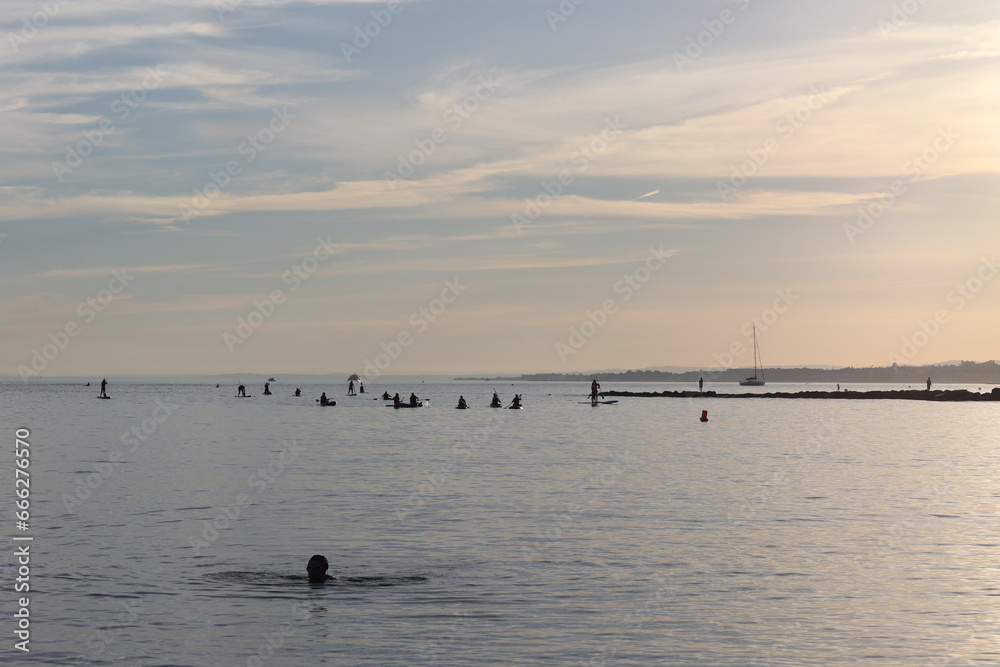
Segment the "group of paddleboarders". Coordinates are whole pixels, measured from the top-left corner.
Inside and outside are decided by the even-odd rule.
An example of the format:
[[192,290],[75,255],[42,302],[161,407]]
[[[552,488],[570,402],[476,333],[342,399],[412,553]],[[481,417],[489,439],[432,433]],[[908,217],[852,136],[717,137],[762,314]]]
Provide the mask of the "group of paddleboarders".
[[[513,399],[508,409],[522,409],[522,399],[521,394],[516,394]],[[489,407],[494,408],[502,408],[504,407],[498,394],[495,390]],[[465,402],[464,397],[460,397],[458,408],[464,409],[462,405],[468,406]]]
[[421,404],[420,399],[412,392],[408,403],[403,403],[397,391],[397,393],[392,398],[394,407],[398,408],[403,407],[417,407]]

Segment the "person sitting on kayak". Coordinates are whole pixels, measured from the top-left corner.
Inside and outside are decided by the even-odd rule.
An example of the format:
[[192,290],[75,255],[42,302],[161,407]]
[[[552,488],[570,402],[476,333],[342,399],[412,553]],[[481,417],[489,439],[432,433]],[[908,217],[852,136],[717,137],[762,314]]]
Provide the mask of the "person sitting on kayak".
[[308,578],[311,583],[317,583],[335,579],[336,578],[326,573],[329,567],[328,559],[321,555],[315,555],[310,558],[306,568]]
[[458,408],[465,409],[468,407],[467,404],[466,399],[464,399],[464,396],[460,396],[458,403]]
[[269,386],[269,382],[265,382],[263,394],[266,395],[271,395],[272,392],[270,391]]
[[323,392],[320,397],[319,401],[321,405],[324,404],[328,403],[329,401],[325,393],[326,392]]
[[522,407],[521,406],[521,396],[520,394],[516,394],[512,402],[511,407],[518,408]]
[[409,401],[410,406],[417,406],[419,402],[419,400],[415,393],[411,393],[411,395]]
[[497,393],[495,392],[494,392],[491,404],[491,406],[502,406],[502,403]]
[[238,387],[238,391],[237,396],[247,397],[246,396],[246,392],[245,385],[241,384]]
[[301,396],[301,390],[298,388],[297,387],[294,393],[294,396],[297,397]]
[[384,400],[389,400],[392,398],[391,397],[386,390],[384,392],[381,397]]
[[365,388],[364,390],[363,382],[359,382],[359,393],[361,394],[365,393]]

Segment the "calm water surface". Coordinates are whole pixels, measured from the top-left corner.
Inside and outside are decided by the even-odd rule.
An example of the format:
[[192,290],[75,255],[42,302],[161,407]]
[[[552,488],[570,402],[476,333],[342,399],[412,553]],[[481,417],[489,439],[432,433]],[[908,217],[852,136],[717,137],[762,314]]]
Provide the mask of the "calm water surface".
[[[0,659],[33,664],[149,665],[1000,665],[1000,480],[1000,403],[944,404],[902,401],[815,401],[634,398],[596,408],[581,404],[588,387],[549,382],[496,387],[505,399],[523,392],[526,410],[490,410],[488,382],[367,388],[431,398],[428,408],[393,411],[369,395],[348,398],[343,387],[304,385],[301,399],[283,382],[274,383],[275,396],[235,399],[233,387],[161,381],[111,385],[112,401],[94,400],[98,388],[51,381],[29,386],[13,380],[0,385],[8,482],[11,488],[14,430],[31,429],[32,651],[29,659],[12,651],[12,622]],[[305,563],[314,552],[326,554],[339,581],[313,586],[303,578]],[[322,409],[314,400],[324,389],[339,405]],[[818,385],[769,385],[766,390],[825,388]],[[679,387],[643,384],[614,387],[647,390]],[[453,409],[461,392],[474,409]],[[8,582],[14,578],[12,549],[7,549]],[[9,585],[5,609],[14,609]]]

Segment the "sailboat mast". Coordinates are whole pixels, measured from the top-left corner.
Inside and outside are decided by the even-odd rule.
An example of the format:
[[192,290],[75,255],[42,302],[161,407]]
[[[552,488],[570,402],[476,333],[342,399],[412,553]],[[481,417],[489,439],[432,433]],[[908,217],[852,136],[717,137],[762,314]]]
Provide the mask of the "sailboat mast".
[[759,350],[756,337],[755,322],[753,328],[754,341],[755,357],[755,378],[757,375],[758,362],[759,362],[760,372],[760,379],[764,381],[763,373],[763,369],[762,360],[760,359]]

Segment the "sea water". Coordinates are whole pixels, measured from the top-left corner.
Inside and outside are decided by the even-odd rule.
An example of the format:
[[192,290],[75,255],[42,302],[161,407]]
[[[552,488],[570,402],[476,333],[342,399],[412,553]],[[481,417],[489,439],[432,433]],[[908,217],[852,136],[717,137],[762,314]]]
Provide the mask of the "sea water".
[[[111,401],[95,400],[98,389],[78,381],[0,382],[6,487],[13,489],[15,431],[30,430],[30,521],[26,532],[14,529],[14,493],[8,492],[4,661],[20,664],[95,665],[935,665],[1000,664],[999,403],[623,397],[617,405],[588,405],[586,384],[524,383],[495,386],[507,405],[515,392],[523,394],[523,411],[487,408],[495,383],[481,382],[368,386],[369,393],[347,398],[344,386],[301,385],[301,398],[285,382],[272,383],[273,396],[234,397],[235,386],[151,379],[111,383]],[[30,595],[30,655],[14,650],[14,610],[21,595]],[[13,592],[17,566],[13,536],[30,536],[30,594]],[[327,555],[337,580],[319,586],[305,581],[305,563],[315,553]],[[376,398],[384,390],[431,399],[426,408],[395,410]],[[604,389],[661,390],[693,387],[640,383]],[[752,391],[830,389],[816,385],[770,385]],[[339,405],[320,408],[316,400],[323,390]],[[453,409],[461,393],[473,408]],[[705,389],[743,391],[721,383]]]

